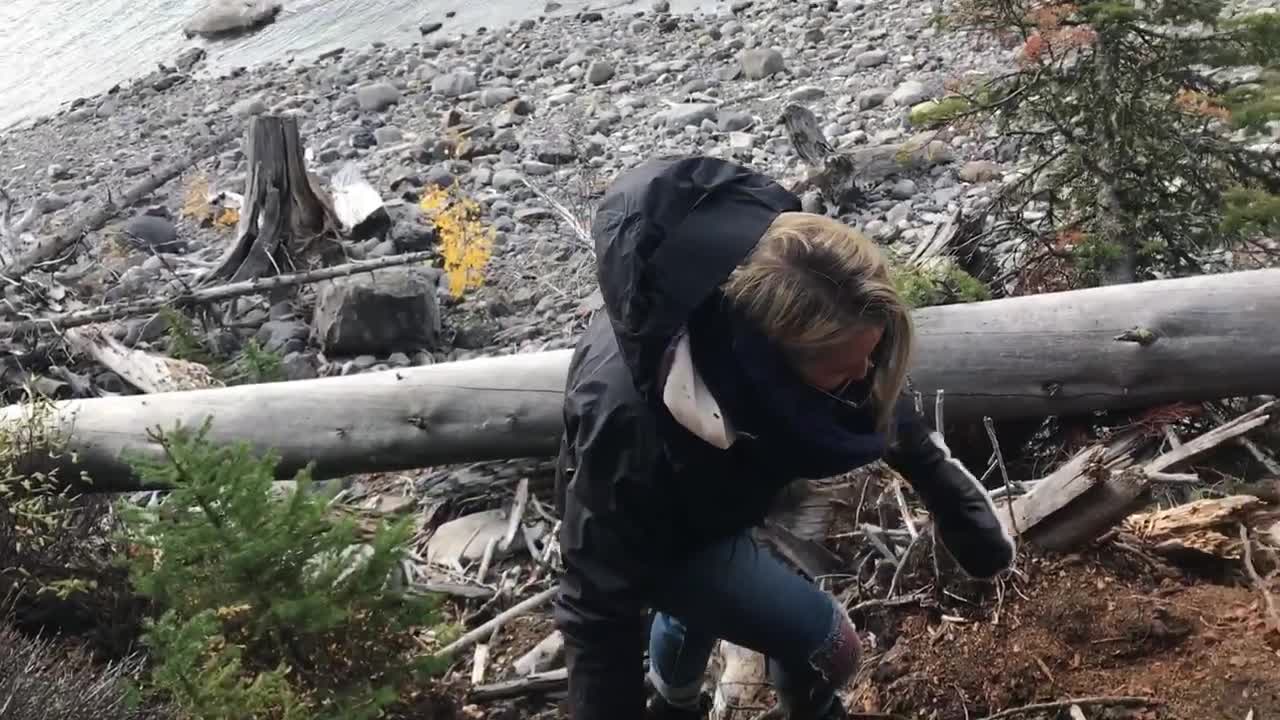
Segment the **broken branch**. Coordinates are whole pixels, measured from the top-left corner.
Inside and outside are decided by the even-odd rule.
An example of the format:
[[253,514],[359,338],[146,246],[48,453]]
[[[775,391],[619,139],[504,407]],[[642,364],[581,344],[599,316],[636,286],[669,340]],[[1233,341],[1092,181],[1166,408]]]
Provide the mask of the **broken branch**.
[[1100,696],[1069,699],[1061,701],[1034,704],[1008,709],[986,717],[981,720],[996,720],[1030,713],[1064,709],[1073,705],[1084,706],[1145,707],[1162,704],[1158,699],[1138,696],[1118,696],[1110,697]]
[[41,241],[22,256],[1,270],[0,274],[15,279],[20,278],[38,265],[54,258],[73,246],[86,234],[99,229],[122,209],[138,202],[204,158],[214,153],[224,144],[236,136],[239,132],[226,132],[217,136],[180,160],[152,173],[126,191],[118,205],[110,199],[97,210],[75,223],[59,234]]
[[439,658],[450,658],[467,649],[492,633],[495,627],[506,623],[512,619],[539,607],[552,599],[559,590],[559,586],[554,586],[520,602],[469,632],[436,653]]
[[153,297],[27,320],[0,323],[0,336],[12,336],[30,334],[45,328],[53,331],[148,314],[166,307],[185,307],[216,302],[290,286],[307,284],[379,269],[429,260],[438,255],[433,250],[359,261],[304,272],[278,275],[207,287],[168,297]]

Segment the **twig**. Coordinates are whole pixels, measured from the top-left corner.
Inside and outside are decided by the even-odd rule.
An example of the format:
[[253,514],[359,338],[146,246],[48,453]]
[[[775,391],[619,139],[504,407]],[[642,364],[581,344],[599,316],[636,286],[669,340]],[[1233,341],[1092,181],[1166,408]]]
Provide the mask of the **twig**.
[[899,564],[898,558],[881,538],[872,530],[872,526],[863,523],[863,528],[866,533],[866,537],[875,549],[879,551],[882,555],[896,566]]
[[515,540],[522,524],[524,515],[529,501],[529,483],[528,478],[522,478],[518,484],[506,533],[497,548],[504,553],[508,551]]
[[499,614],[487,622],[467,633],[436,653],[437,657],[447,658],[454,657],[460,652],[474,645],[481,639],[491,634],[495,627],[523,614],[538,608],[552,599],[559,590],[558,586],[554,586],[524,600]]
[[483,583],[490,567],[497,548],[500,542],[499,538],[493,537],[488,540],[485,547],[477,574],[477,583]]
[[1011,526],[1012,535],[1017,538],[1020,534],[1013,511],[1013,498],[1011,482],[1009,477],[993,422],[990,416],[984,416],[983,423],[991,441],[994,455],[1000,469],[1007,495],[1006,505]]
[[[1255,443],[1247,437],[1241,436],[1236,438],[1236,442],[1249,452],[1270,474],[1280,476],[1280,463],[1270,456]],[[1227,419],[1224,413],[1214,404],[1208,404],[1207,409],[1219,422],[1226,423]]]
[[953,683],[953,687],[956,691],[959,697],[964,714],[965,720],[970,720],[970,716],[964,694],[958,684]]
[[1162,472],[1177,464],[1195,455],[1217,446],[1230,439],[1244,434],[1267,423],[1270,418],[1270,414],[1276,407],[1278,401],[1271,401],[1180,446],[1148,463],[1144,467],[1147,473]]
[[935,429],[941,437],[944,432],[943,426],[944,424],[944,390],[940,388],[936,390],[935,409]]
[[568,676],[566,667],[547,672],[535,674],[520,678],[474,688],[468,696],[468,700],[474,703],[480,703],[541,693],[561,691],[567,688]]
[[1277,608],[1274,598],[1266,586],[1265,582],[1256,569],[1253,563],[1251,544],[1248,537],[1248,531],[1244,524],[1239,524],[1239,533],[1243,546],[1244,566],[1253,583],[1262,596],[1268,617],[1268,624],[1274,632],[1280,633],[1280,612]]
[[873,609],[878,609],[902,606],[921,602],[928,598],[927,594],[923,592],[917,592],[910,595],[900,596],[895,598],[873,599],[860,602],[848,609],[849,613],[863,612]]
[[920,542],[921,536],[915,535],[911,540],[903,555],[902,561],[896,568],[891,580],[887,593],[887,597],[893,597],[896,591],[899,580],[907,565],[915,548]]
[[1009,709],[987,716],[981,720],[996,720],[1036,712],[1068,708],[1072,705],[1089,706],[1144,707],[1163,704],[1162,702],[1153,698],[1134,696],[1118,696],[1110,697],[1101,696],[1070,699],[1061,701],[1035,704]]
[[895,475],[892,485],[892,489],[908,532],[913,542],[918,538],[919,533],[911,514],[910,509],[907,504],[901,486],[901,478]]
[[528,187],[541,199],[550,204],[555,211],[568,225],[582,245],[594,254],[595,248],[589,232],[585,224],[570,211],[564,204],[552,197],[544,190],[524,177],[521,178],[522,183]]
[[428,260],[437,256],[437,251],[424,251],[359,261],[304,272],[272,276],[204,288],[170,297],[152,297],[27,320],[0,323],[0,337],[34,333],[43,328],[58,330],[152,313],[166,307],[178,308],[193,305],[206,304],[286,287],[311,283],[384,268]]

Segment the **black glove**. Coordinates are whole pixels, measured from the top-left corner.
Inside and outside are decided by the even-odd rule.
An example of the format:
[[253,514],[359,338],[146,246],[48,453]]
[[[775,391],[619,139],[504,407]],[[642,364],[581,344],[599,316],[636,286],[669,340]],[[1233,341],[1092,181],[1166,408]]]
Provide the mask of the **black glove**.
[[885,458],[886,462],[905,477],[933,517],[936,535],[964,571],[973,577],[987,579],[995,576],[1012,566],[1016,545],[996,515],[996,508],[976,477],[952,456],[943,439],[913,407],[904,405],[899,406],[903,414],[895,444]]

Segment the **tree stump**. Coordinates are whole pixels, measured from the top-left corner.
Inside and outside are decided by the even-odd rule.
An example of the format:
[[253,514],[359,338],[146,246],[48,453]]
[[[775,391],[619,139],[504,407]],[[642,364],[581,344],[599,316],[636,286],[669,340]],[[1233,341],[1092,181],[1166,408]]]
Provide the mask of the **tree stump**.
[[237,282],[280,273],[306,269],[299,260],[309,253],[331,259],[340,252],[335,242],[338,224],[333,208],[320,193],[305,167],[302,144],[296,118],[280,116],[260,116],[253,118],[248,133],[246,150],[249,172],[236,242],[225,251],[217,266],[204,278],[203,283]]
[[848,212],[865,202],[865,194],[855,181],[856,168],[850,156],[837,152],[826,138],[813,113],[806,108],[797,104],[790,104],[784,109],[781,120],[787,130],[789,139],[802,161],[811,168],[810,174],[790,190],[796,194],[801,194],[810,188],[816,188],[828,206],[837,208],[840,213]]

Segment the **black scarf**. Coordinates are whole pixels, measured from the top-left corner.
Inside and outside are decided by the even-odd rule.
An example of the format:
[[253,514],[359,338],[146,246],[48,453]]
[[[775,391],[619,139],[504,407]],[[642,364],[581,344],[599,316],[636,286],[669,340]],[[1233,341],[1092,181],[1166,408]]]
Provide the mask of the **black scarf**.
[[888,447],[885,435],[875,429],[875,410],[867,397],[871,382],[855,383],[845,390],[842,399],[861,405],[855,408],[804,382],[789,364],[780,350],[745,317],[729,308],[720,295],[710,299],[690,317],[689,330],[693,363],[738,435],[749,436],[762,461],[788,477],[815,478],[832,477],[881,458]]

